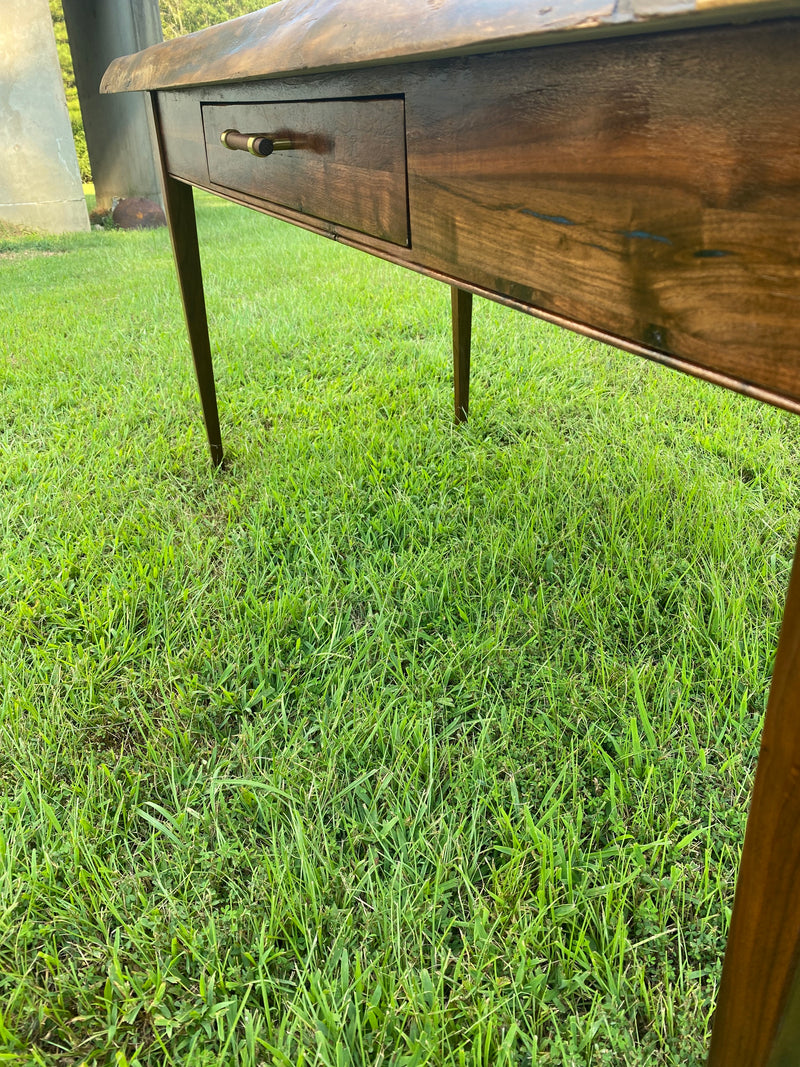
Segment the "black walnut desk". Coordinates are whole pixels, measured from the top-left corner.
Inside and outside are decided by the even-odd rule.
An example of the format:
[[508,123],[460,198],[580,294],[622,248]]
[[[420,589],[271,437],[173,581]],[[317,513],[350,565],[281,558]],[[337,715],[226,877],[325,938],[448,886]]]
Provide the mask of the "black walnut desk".
[[[103,91],[145,90],[152,98],[169,223],[212,458],[219,464],[222,454],[191,187],[197,186],[449,283],[451,287],[456,419],[467,415],[472,293],[477,293],[767,402],[800,411],[800,0],[543,0],[534,4],[504,0],[284,0],[270,8],[113,62],[104,79]],[[777,1067],[800,1061],[800,564],[791,578],[753,794],[710,1050],[711,1067]]]

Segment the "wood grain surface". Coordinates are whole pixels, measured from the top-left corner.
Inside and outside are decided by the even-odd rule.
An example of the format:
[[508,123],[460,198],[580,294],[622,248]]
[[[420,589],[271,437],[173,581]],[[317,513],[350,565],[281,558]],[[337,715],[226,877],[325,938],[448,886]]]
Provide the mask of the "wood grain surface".
[[[210,183],[241,192],[401,245],[408,244],[408,216],[403,98],[399,97],[314,101],[203,104],[202,111]],[[230,128],[249,133],[260,132],[292,140],[297,149],[274,154],[264,159],[224,148],[220,140],[221,131]]]
[[795,21],[734,31],[712,30],[625,41],[597,42],[417,67],[406,85],[410,216],[415,257],[453,277],[466,279],[539,308],[794,398],[800,398],[800,344],[791,324],[800,318],[800,140],[795,133],[800,107],[800,24]]
[[521,48],[563,40],[652,32],[708,24],[740,23],[800,13],[800,0],[554,0],[549,4],[483,0],[331,0],[285,0],[270,7],[177,40],[161,43],[131,57],[118,58],[108,69],[101,85],[101,93],[222,83],[402,61]]

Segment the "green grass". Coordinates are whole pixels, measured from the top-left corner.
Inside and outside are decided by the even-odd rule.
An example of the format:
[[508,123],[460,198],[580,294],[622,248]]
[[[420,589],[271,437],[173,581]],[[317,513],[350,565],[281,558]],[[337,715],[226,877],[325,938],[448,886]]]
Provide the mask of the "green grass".
[[166,232],[0,238],[0,421],[3,548],[0,576],[0,1064],[229,1065],[694,1065],[704,1058],[798,512],[798,420],[482,301],[476,304],[471,421],[453,428],[446,288],[292,228],[202,197],[199,212],[227,465],[216,473],[209,464]]

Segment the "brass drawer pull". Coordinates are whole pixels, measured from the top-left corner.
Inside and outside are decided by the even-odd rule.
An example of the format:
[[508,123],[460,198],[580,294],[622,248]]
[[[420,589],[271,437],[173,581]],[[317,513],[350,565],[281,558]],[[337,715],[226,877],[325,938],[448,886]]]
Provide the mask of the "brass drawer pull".
[[220,136],[221,143],[230,150],[246,151],[257,157],[266,157],[277,151],[284,151],[294,149],[295,145],[293,141],[285,138],[276,138],[264,133],[250,134],[244,134],[234,129],[227,129],[222,132]]

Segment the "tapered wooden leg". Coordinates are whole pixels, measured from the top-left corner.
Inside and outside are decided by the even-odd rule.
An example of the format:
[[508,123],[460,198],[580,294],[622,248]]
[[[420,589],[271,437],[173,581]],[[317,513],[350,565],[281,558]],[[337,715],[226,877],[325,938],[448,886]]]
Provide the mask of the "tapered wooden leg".
[[473,294],[451,285],[452,332],[453,344],[455,418],[456,423],[465,421],[468,415],[470,366],[471,332]]
[[160,129],[157,101],[154,97],[153,110],[160,161],[165,211],[171,239],[187,328],[192,352],[209,446],[213,463],[218,465],[222,462],[223,454],[210,346],[192,188],[170,176],[166,166]]
[[788,591],[763,732],[711,1042],[709,1067],[796,1067],[800,1062],[800,994],[798,962],[800,954],[800,544],[799,540]]

